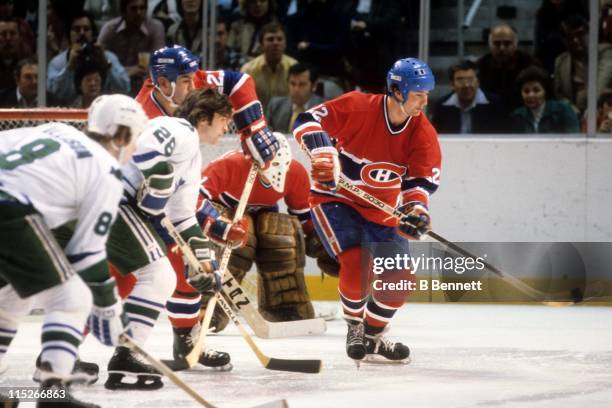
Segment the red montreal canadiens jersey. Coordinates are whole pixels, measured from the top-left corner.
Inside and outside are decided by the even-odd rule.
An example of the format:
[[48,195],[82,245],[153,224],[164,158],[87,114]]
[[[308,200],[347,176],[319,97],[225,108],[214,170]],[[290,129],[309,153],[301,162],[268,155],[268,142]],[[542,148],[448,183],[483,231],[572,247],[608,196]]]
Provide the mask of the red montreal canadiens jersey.
[[[418,201],[427,205],[431,194],[438,188],[441,163],[441,154],[436,132],[424,113],[411,118],[400,128],[393,128],[388,119],[386,101],[387,96],[351,92],[325,103],[314,107],[298,118],[294,130],[294,135],[299,142],[305,134],[324,130],[336,141],[342,176],[349,181],[388,204],[395,207],[402,202]],[[315,185],[311,191],[310,202],[312,206],[325,202],[338,201],[349,204],[368,220],[377,223],[392,226],[397,225],[397,221],[340,188],[334,193]]]
[[[227,94],[234,109],[239,109],[249,103],[258,100],[255,90],[254,80],[247,74],[231,71],[205,71],[199,70],[195,73],[193,82],[195,89],[213,88],[218,90],[220,94]],[[154,86],[150,78],[148,78],[143,85],[135,99],[142,105],[145,112],[150,119],[159,116],[170,116],[163,108],[161,104],[157,101],[152,93]]]
[[[284,199],[290,214],[295,215],[300,219],[305,233],[311,232],[312,228],[310,220],[310,212],[308,199],[310,186],[309,178],[306,169],[297,160],[292,160],[288,170],[285,182],[285,192],[279,193],[269,185],[267,185],[258,177],[254,185],[248,201],[247,211],[255,211],[262,208],[276,208],[279,200]],[[251,166],[251,161],[245,158],[242,152],[235,150],[227,153],[207,165],[202,172],[202,181],[200,191],[200,198],[206,198],[223,203],[226,207],[235,208],[239,200]]]

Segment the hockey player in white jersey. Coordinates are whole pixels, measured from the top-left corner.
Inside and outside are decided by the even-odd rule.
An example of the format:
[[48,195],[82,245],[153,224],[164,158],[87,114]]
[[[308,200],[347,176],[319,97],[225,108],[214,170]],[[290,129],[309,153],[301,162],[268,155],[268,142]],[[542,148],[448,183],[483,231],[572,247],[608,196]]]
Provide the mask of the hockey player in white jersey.
[[[108,269],[105,245],[123,193],[119,159],[127,160],[134,141],[146,123],[146,116],[139,104],[122,94],[98,97],[89,110],[87,135],[68,125],[52,123],[36,127],[11,130],[0,133],[0,307],[0,360],[4,356],[17,331],[19,322],[31,309],[35,302],[45,309],[41,338],[42,350],[39,363],[41,387],[67,391],[65,385],[73,379],[72,373],[86,322],[95,337],[107,345],[116,345],[127,324]],[[95,407],[69,397],[62,407]],[[43,399],[37,406],[48,406]]]
[[[188,282],[201,292],[218,289],[220,281],[216,268],[212,243],[204,236],[195,216],[202,163],[199,145],[203,143],[215,143],[227,130],[232,111],[228,98],[213,89],[193,91],[177,109],[174,117],[162,116],[150,120],[139,140],[136,151],[128,165],[123,168],[125,189],[127,203],[120,207],[118,219],[112,229],[108,243],[109,259],[121,275],[134,274],[136,278],[136,285],[125,300],[124,307],[130,321],[129,327],[137,344],[144,344],[159,315],[175,288],[176,278],[174,271],[166,255],[166,246],[154,226],[156,218],[167,216],[201,262],[206,273],[199,274],[193,270],[188,271]],[[109,377],[104,386],[109,389],[157,389],[163,386],[159,373],[128,348],[118,346],[108,365]],[[137,382],[123,382],[125,376],[137,376]]]

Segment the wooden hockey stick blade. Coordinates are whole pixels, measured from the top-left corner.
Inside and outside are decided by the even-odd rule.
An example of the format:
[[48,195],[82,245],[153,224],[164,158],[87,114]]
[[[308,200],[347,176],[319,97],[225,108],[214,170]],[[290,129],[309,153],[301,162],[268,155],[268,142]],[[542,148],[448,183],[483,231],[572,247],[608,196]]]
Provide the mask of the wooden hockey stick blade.
[[322,366],[322,360],[290,360],[286,359],[270,358],[266,367],[267,369],[281,371],[285,371],[307,373],[320,373]]
[[214,408],[216,407],[205,400],[205,399],[192,388],[182,380],[167,366],[140,347],[132,338],[125,334],[121,334],[120,339],[123,345],[140,354],[157,370],[170,379],[175,385],[183,390],[195,400],[203,406],[209,408]]
[[233,312],[230,306],[224,298],[218,293],[214,296],[217,298],[217,302],[229,318],[235,325],[249,346],[263,366],[268,369],[284,371],[308,373],[316,373],[320,372],[322,362],[319,360],[303,360],[275,359],[276,363],[270,363],[273,359],[264,354],[257,345]]
[[283,399],[284,400],[279,400],[266,403],[252,407],[250,408],[289,408],[288,402],[287,401]]

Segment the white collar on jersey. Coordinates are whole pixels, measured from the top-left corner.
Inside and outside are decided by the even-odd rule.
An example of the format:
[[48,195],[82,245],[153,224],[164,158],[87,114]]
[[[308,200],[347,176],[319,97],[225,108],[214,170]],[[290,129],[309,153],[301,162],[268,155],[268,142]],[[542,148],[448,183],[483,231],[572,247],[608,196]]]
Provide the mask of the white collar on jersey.
[[412,118],[412,116],[409,117],[406,121],[403,127],[396,131],[393,130],[392,125],[389,119],[387,109],[387,101],[388,95],[385,95],[383,101],[384,112],[385,122],[388,130],[392,135],[396,135],[401,133],[406,129]]

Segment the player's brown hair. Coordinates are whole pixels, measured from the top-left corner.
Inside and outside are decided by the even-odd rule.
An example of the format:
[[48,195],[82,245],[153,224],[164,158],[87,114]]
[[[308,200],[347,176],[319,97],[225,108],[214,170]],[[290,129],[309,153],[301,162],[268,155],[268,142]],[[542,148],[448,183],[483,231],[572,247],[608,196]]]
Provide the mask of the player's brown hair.
[[228,97],[219,93],[213,89],[202,89],[190,92],[187,96],[184,101],[176,110],[174,114],[175,117],[183,118],[190,122],[191,125],[195,127],[199,121],[206,120],[211,124],[215,113],[229,118],[232,114],[232,107]]

